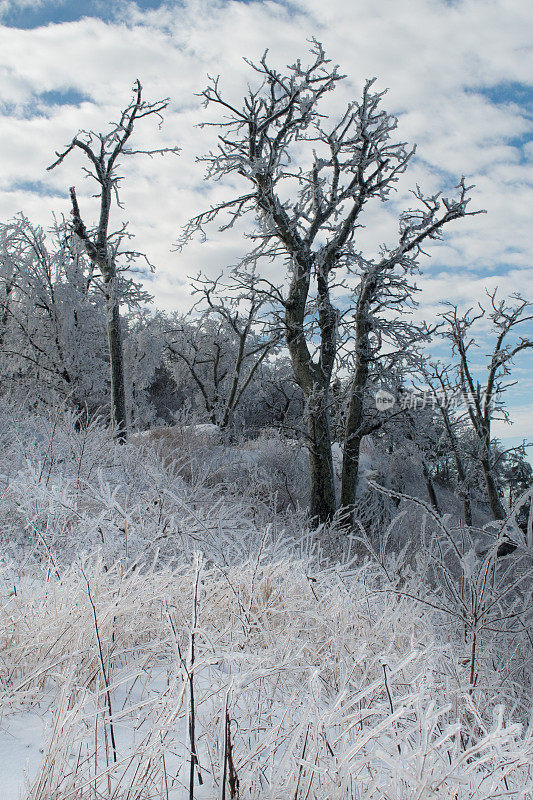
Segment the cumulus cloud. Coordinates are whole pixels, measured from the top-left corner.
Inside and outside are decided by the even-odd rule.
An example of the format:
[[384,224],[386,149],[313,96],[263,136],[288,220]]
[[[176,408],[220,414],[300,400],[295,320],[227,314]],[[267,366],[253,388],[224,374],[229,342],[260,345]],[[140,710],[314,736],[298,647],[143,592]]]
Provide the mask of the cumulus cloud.
[[[472,203],[488,213],[453,225],[442,244],[432,249],[432,262],[424,261],[422,304],[428,312],[435,308],[435,294],[453,299],[513,270],[524,287],[533,244],[530,216],[532,203],[531,118],[523,104],[496,100],[488,90],[516,83],[531,90],[532,61],[528,32],[533,21],[533,7],[518,0],[461,0],[452,4],[439,0],[356,0],[348,4],[342,0],[285,0],[243,3],[232,0],[186,0],[143,11],[141,2],[117,4],[112,22],[94,17],[30,30],[0,29],[0,98],[6,110],[0,126],[0,211],[5,218],[21,208],[46,224],[51,210],[68,213],[66,187],[76,182],[81,202],[90,210],[92,186],[80,176],[80,162],[73,159],[51,174],[44,171],[57,150],[81,128],[103,130],[127,101],[133,79],[140,76],[148,98],[169,96],[172,100],[161,132],[153,125],[138,125],[138,143],[150,146],[182,146],[180,159],[133,159],[123,164],[123,200],[139,247],[146,250],[159,271],[151,286],[159,302],[170,308],[187,302],[185,276],[206,267],[214,272],[237,259],[245,246],[238,230],[218,236],[214,228],[206,245],[194,244],[178,255],[171,248],[185,219],[232,192],[232,186],[205,184],[195,157],[216,143],[214,129],[199,130],[194,124],[207,116],[195,94],[204,87],[207,73],[220,73],[227,95],[237,102],[253,77],[241,56],[257,59],[268,46],[273,61],[281,66],[306,55],[308,37],[317,36],[348,78],[338,92],[327,97],[327,111],[334,114],[360,91],[365,77],[376,75],[378,88],[390,88],[383,105],[399,117],[398,137],[418,143],[417,155],[391,202],[367,214],[359,244],[374,254],[382,241],[395,241],[398,211],[410,204],[409,191],[418,181],[427,191],[449,190],[462,173],[477,186]],[[81,102],[69,102],[69,92],[84,98]]]

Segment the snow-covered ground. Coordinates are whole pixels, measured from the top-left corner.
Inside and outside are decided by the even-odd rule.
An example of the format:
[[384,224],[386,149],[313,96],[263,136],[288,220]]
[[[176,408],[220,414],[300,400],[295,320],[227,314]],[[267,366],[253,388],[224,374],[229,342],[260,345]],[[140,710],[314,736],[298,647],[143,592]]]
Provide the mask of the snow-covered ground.
[[43,745],[46,735],[46,720],[41,713],[29,711],[21,711],[7,714],[3,716],[0,726],[0,770],[2,790],[2,796],[9,800],[18,800],[26,795],[26,787],[35,779],[43,760]]

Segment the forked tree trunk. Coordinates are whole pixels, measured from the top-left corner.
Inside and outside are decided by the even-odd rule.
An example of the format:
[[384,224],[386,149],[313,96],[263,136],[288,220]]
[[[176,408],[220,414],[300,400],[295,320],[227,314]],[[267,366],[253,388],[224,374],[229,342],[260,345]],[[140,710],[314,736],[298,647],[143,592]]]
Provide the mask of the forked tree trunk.
[[320,320],[321,336],[321,354],[320,363],[314,363],[307,345],[304,332],[304,322],[312,265],[310,261],[295,261],[295,269],[285,309],[285,336],[295,378],[303,393],[306,401],[310,474],[310,518],[313,525],[330,522],[337,509],[333,465],[331,436],[329,420],[329,386],[331,378],[332,363],[329,359],[336,333],[336,328],[331,319],[331,310],[328,306],[326,295]]
[[109,351],[111,387],[111,413],[114,437],[120,442],[125,442],[128,436],[125,391],[124,364],[119,301],[117,295],[117,278],[116,267],[109,247],[108,232],[111,203],[111,192],[112,182],[108,177],[107,182],[102,179],[102,188],[100,198],[100,215],[96,238],[96,243],[92,241],[82,220],[74,186],[70,190],[73,214],[73,224],[74,230],[83,243],[92,262],[100,269],[105,287],[108,347]]

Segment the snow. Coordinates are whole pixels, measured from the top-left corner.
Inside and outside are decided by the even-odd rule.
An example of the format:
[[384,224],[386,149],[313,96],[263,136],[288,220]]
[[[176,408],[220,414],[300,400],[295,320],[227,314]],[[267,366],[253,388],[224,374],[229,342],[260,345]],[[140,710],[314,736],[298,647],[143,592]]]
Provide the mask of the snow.
[[43,748],[46,732],[45,719],[36,712],[26,711],[3,716],[0,725],[0,775],[1,795],[4,800],[22,800],[25,796],[27,787],[37,774],[42,761]]

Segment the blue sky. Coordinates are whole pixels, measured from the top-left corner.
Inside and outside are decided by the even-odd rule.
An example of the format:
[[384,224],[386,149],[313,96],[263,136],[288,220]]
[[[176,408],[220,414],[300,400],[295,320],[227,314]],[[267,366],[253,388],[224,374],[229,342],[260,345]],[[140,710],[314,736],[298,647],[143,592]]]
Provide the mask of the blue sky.
[[[45,172],[55,150],[67,143],[79,128],[102,130],[128,100],[134,78],[140,77],[148,99],[170,96],[171,101],[162,131],[149,124],[138,128],[138,144],[183,147],[179,159],[136,159],[124,164],[123,201],[138,245],[158,268],[150,287],[159,306],[184,309],[189,303],[187,276],[201,269],[217,272],[243,254],[242,227],[219,236],[213,228],[206,244],[194,243],[179,255],[171,249],[186,217],[229,195],[234,185],[206,185],[195,158],[214,144],[212,130],[194,127],[206,116],[194,94],[204,88],[207,73],[220,73],[224,88],[235,101],[244,94],[250,74],[241,56],[257,59],[268,46],[273,61],[281,66],[306,55],[308,37],[317,36],[348,78],[329,106],[333,114],[360,92],[365,77],[377,76],[377,88],[389,88],[383,107],[399,116],[399,137],[418,145],[417,154],[394,199],[369,215],[359,240],[366,254],[375,252],[381,241],[394,241],[399,212],[409,204],[408,190],[418,183],[429,192],[448,189],[464,173],[476,187],[472,204],[488,213],[454,225],[424,262],[420,285],[421,314],[431,319],[440,309],[442,299],[470,306],[485,290],[499,286],[503,292],[519,291],[533,299],[533,210],[533,60],[530,32],[533,28],[533,4],[520,0],[341,0],[273,0],[254,2],[231,0],[184,0],[180,3],[138,2],[0,0],[0,218],[7,219],[22,209],[34,221],[48,226],[52,212],[68,213],[68,185],[75,184],[85,212],[90,217],[92,192],[75,159],[52,173]],[[524,356],[518,365],[520,384],[513,389],[514,436],[530,435],[531,357]]]
[[[117,12],[121,6],[133,5],[125,2],[109,2],[109,0],[50,0],[38,1],[26,0],[26,2],[6,2],[2,21],[4,25],[25,29],[35,28],[45,25],[77,21],[85,17],[94,17],[108,21],[116,20]],[[163,4],[160,0],[144,0],[135,4],[139,10],[144,11],[160,8]]]

